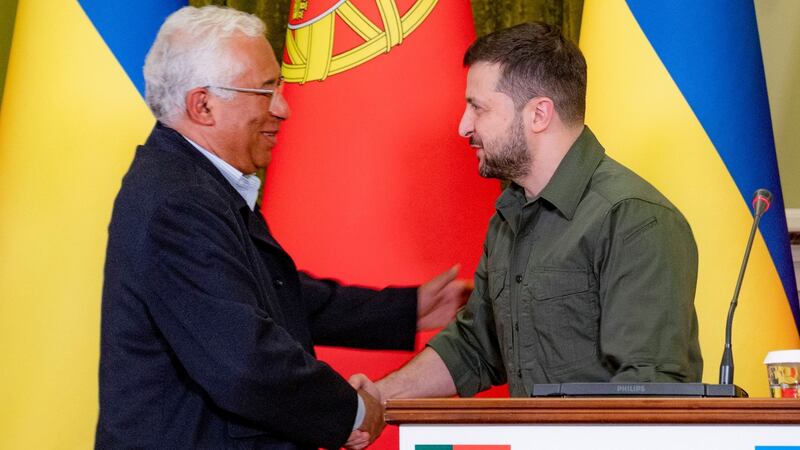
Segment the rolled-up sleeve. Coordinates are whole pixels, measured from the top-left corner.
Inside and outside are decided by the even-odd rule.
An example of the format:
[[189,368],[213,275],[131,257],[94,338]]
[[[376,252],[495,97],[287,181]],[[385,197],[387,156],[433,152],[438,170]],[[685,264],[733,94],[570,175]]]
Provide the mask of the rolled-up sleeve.
[[486,245],[474,278],[474,289],[466,305],[458,314],[455,321],[432,339],[428,345],[439,354],[451,374],[459,395],[463,397],[469,397],[492,386],[506,383],[506,375],[496,333],[493,308],[488,284]]

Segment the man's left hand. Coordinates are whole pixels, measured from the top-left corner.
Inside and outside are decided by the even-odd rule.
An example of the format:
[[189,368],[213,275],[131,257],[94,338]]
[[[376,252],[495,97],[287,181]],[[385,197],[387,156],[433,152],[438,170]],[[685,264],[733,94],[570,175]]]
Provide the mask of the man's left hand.
[[472,290],[472,284],[466,280],[456,280],[460,265],[455,265],[447,271],[440,274],[418,288],[417,330],[427,330],[440,328],[450,323],[454,318],[456,313],[467,300]]

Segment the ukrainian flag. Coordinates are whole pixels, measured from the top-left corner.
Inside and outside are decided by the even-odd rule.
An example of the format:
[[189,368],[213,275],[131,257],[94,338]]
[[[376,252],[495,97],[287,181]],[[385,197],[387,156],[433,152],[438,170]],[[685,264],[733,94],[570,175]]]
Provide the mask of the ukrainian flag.
[[763,360],[768,351],[800,347],[798,336],[798,299],[787,233],[754,6],[752,0],[657,0],[585,1],[580,44],[588,63],[587,121],[611,155],[650,181],[680,208],[692,226],[699,249],[699,273],[696,300],[700,325],[700,339],[705,361],[704,382],[716,382],[723,344],[725,320],[752,220],[750,201],[756,188],[767,187],[773,194],[772,208],[762,219],[742,288],[733,332],[736,382],[753,396],[769,396]]
[[114,197],[133,156],[135,146],[144,141],[155,121],[143,101],[141,69],[145,54],[165,16],[185,2],[158,0],[141,1],[67,0],[19,0],[0,119],[0,356],[0,448],[28,449],[51,448],[88,448],[93,442],[97,411],[97,377],[101,286],[107,231]]

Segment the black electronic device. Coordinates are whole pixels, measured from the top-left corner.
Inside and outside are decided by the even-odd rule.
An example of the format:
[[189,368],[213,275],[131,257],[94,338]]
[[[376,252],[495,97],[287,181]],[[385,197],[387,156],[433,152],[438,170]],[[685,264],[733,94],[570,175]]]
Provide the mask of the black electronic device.
[[736,385],[728,384],[681,383],[563,383],[561,384],[534,384],[531,396],[536,397],[706,397],[723,398],[748,397],[748,393]]

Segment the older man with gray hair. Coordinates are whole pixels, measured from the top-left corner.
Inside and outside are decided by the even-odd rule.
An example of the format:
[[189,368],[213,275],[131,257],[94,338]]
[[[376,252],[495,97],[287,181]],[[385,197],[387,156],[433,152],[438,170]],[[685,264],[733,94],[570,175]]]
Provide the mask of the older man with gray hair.
[[359,447],[376,438],[383,426],[381,405],[365,391],[358,391],[314,354],[313,344],[413,350],[416,329],[443,327],[465,300],[466,284],[455,280],[453,268],[418,288],[388,288],[380,291],[339,285],[298,272],[292,260],[272,236],[256,204],[260,181],[255,172],[269,163],[281,122],[289,117],[289,108],[281,92],[280,68],[265,36],[264,23],[254,16],[222,7],[185,8],[171,15],[163,25],[147,57],[144,69],[148,104],[158,121],[146,143],[139,147],[117,197],[109,230],[103,294],[100,369],[100,409],[96,437],[96,448],[264,448],[275,449]]

